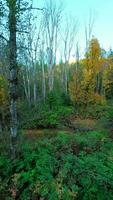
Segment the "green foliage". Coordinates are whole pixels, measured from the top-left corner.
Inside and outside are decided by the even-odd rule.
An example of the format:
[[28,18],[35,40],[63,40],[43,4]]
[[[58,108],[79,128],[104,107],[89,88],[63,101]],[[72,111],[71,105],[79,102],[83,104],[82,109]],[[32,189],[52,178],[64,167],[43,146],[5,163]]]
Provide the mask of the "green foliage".
[[47,103],[50,109],[50,110],[55,109],[53,108],[60,106],[58,105],[62,105],[62,100],[60,95],[58,94],[60,93],[50,92],[47,97]]
[[113,104],[112,101],[109,101],[109,103],[106,107],[103,114],[98,122],[98,126],[104,127],[105,129],[109,129],[109,132],[110,130],[112,134],[113,126],[113,112],[112,108]]
[[108,110],[107,112],[109,106],[107,104],[107,103],[102,105],[98,104],[91,104],[93,105],[83,106],[81,103],[79,106],[75,105],[75,110],[74,108],[75,112],[74,110],[75,115],[83,118],[89,118],[98,119],[102,118],[102,117],[107,115],[108,114]]
[[111,99],[112,101],[113,95],[113,57],[111,57],[113,56],[109,57],[108,62],[109,60],[109,66],[107,67],[107,71],[105,72],[104,77],[105,81],[104,79],[105,94],[107,98],[107,99]]
[[[34,106],[28,107],[28,105],[23,103],[24,104],[19,104],[18,109],[20,112],[19,111],[20,124],[20,128],[26,128],[24,129],[35,128],[40,128],[38,127],[46,128],[50,127],[51,128],[56,127],[60,125],[64,122],[68,115],[69,116],[72,112],[72,107],[68,107],[62,104],[62,106],[60,103],[55,104],[52,102],[51,103],[51,110],[49,103],[47,104],[43,104],[41,103],[36,106]],[[53,97],[51,100],[52,101],[54,99]]]
[[22,147],[19,157],[13,162],[5,156],[0,156],[0,194],[8,196],[4,199],[12,199],[12,190],[15,190],[16,196],[19,200],[31,199],[33,200],[41,198],[51,200],[72,200],[76,199],[81,200],[93,200],[95,199],[100,200],[113,199],[113,143],[106,132],[93,132],[95,131],[87,133],[78,133],[75,135],[59,132],[56,136],[52,137],[47,136],[37,142],[29,144],[25,143]]
[[10,159],[8,159],[8,158],[4,156],[0,156],[0,197],[1,199],[5,199],[10,200],[10,196],[9,198],[10,194],[9,181],[11,179],[12,171],[12,165]]

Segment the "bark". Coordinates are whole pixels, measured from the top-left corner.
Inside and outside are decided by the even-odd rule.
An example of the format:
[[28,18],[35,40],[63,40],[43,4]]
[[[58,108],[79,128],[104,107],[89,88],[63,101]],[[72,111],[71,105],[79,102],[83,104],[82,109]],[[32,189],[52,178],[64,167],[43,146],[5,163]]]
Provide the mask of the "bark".
[[49,91],[50,93],[53,89],[53,69],[49,69],[48,72],[49,84]]
[[16,104],[17,94],[17,65],[16,56],[17,51],[16,44],[16,0],[13,0],[13,2],[9,1],[9,5],[8,3],[9,9],[9,34],[10,32],[9,41],[9,63],[10,77],[9,82],[10,80],[10,97],[11,101],[10,105],[11,123],[11,141],[12,141],[11,145],[11,149],[12,157],[15,158],[16,150],[15,141],[16,143],[17,129],[17,108]]
[[50,93],[53,89],[53,49],[52,48],[48,48],[47,50],[48,58],[48,79],[49,91]]
[[24,92],[28,102],[29,102],[28,92],[27,91],[26,82],[24,74],[23,75],[23,80]]
[[29,70],[27,65],[26,72],[26,76],[27,82],[28,96],[28,102],[30,106],[31,100],[31,94],[30,83]]
[[46,94],[46,86],[45,77],[44,64],[42,60],[42,95],[45,102]]
[[[33,73],[33,94],[34,106],[36,104],[37,96],[37,91],[36,78],[36,65],[33,60],[33,57],[32,59]],[[36,60],[35,61],[36,63]]]
[[65,69],[65,75],[64,73],[65,76],[64,78],[65,82],[64,80],[65,86],[65,92],[67,96],[68,92],[68,71],[67,73],[68,66],[68,62],[67,64],[66,62],[64,67],[65,67],[64,71]]
[[[30,81],[30,75],[31,73],[29,71],[29,67],[26,59],[25,62],[26,60],[25,71],[21,72],[23,73],[23,84],[25,96],[27,101],[30,107],[31,101],[31,94]],[[25,54],[24,57],[26,57]]]
[[34,93],[34,104],[36,104],[37,97],[36,90],[36,84],[34,79],[33,93]]

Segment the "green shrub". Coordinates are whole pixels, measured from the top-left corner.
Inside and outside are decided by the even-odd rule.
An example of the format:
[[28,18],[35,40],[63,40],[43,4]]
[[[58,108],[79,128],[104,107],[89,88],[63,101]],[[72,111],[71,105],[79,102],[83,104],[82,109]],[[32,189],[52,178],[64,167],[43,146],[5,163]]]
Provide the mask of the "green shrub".
[[36,106],[28,107],[29,106],[25,104],[21,104],[18,110],[20,110],[19,114],[19,118],[20,122],[19,125],[21,129],[33,129],[43,127],[41,128],[56,127],[64,122],[67,116],[69,116],[72,112],[72,107],[67,107],[63,105],[60,105],[56,104],[56,107],[54,104],[54,108],[50,109],[49,105],[47,104],[40,104]]
[[108,137],[107,133],[101,132],[93,132],[86,133],[68,134],[61,132],[53,137],[44,136],[43,140],[39,138],[38,142],[33,143],[24,143],[22,146],[22,150],[18,158],[13,162],[5,156],[0,156],[0,196],[2,195],[4,199],[12,199],[12,188],[16,193],[16,198],[20,200],[30,199],[35,200],[41,198],[51,200],[76,200],[74,199],[83,200],[100,200],[113,199],[113,144],[112,140]]

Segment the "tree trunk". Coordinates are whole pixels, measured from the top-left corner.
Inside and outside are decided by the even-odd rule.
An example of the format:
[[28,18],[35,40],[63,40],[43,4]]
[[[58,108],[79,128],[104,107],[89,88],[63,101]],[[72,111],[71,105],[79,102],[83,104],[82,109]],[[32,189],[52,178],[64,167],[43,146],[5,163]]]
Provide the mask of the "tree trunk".
[[16,44],[16,0],[12,0],[14,1],[9,1],[8,5],[9,9],[9,34],[10,32],[9,41],[9,63],[10,77],[9,82],[10,80],[10,96],[11,102],[10,106],[11,122],[11,141],[12,141],[11,145],[11,149],[12,157],[15,158],[16,147],[15,145],[17,133],[17,108],[16,104],[17,94],[17,67],[16,56],[17,51]]
[[29,98],[27,89],[26,84],[26,82],[24,74],[23,74],[22,78],[23,76],[23,84],[25,96],[28,102],[29,102]]
[[46,86],[45,77],[44,64],[42,60],[42,93],[43,99],[45,102],[46,94]]
[[26,80],[27,84],[26,82],[27,86],[28,96],[28,102],[30,106],[31,103],[31,94],[30,83],[30,79],[28,66],[27,65],[26,72]]
[[67,70],[68,66],[68,63],[66,61],[64,68],[65,66],[64,71],[65,69],[64,73],[64,77],[65,89],[65,93],[67,96],[68,92],[68,74]]
[[34,102],[34,106],[36,103],[37,97],[36,92],[36,88],[37,90],[36,86],[36,82],[35,81],[37,80],[34,80],[33,90]]
[[53,89],[53,72],[52,65],[49,66],[48,75],[48,77],[49,81],[48,79],[49,83],[49,91],[50,93]]

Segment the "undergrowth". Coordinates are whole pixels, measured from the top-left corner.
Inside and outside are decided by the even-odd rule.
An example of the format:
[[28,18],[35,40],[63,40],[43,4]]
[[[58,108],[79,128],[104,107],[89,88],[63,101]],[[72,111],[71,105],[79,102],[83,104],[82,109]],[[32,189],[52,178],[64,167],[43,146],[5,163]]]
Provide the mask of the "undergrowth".
[[87,133],[67,134],[63,132],[60,132],[53,137],[49,137],[49,133],[45,135],[42,141],[42,138],[37,141],[33,143],[31,142],[22,144],[20,152],[16,160],[13,161],[5,155],[1,155],[0,160],[0,195],[1,199],[6,200],[18,199],[19,200],[35,200],[39,199],[50,200],[72,200],[76,199],[81,200],[113,200],[113,142],[110,138],[107,132],[99,132],[93,131]]

